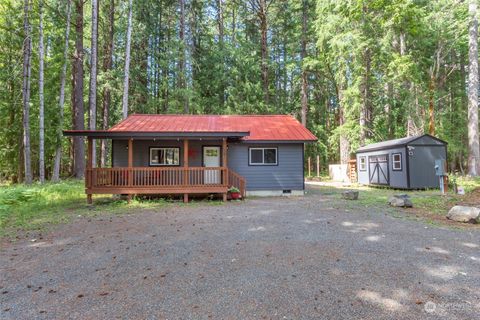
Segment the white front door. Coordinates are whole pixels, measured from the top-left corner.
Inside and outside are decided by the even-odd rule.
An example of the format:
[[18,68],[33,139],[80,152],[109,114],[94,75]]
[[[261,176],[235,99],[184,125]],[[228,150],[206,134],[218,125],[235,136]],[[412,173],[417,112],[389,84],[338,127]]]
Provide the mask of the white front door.
[[[204,167],[220,167],[220,146],[204,146],[203,149],[203,157]],[[205,170],[204,177],[204,184],[219,184],[221,179],[221,175],[220,170],[216,169],[214,170]]]

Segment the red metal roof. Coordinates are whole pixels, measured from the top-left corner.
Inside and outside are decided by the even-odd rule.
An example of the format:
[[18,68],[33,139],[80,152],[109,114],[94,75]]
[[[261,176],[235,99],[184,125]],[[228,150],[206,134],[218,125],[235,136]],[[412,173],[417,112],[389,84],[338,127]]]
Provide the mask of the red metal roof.
[[108,130],[108,132],[183,132],[193,133],[212,132],[249,132],[248,136],[242,138],[243,140],[254,141],[317,141],[316,137],[293,117],[288,115],[172,115],[150,114],[133,114]]

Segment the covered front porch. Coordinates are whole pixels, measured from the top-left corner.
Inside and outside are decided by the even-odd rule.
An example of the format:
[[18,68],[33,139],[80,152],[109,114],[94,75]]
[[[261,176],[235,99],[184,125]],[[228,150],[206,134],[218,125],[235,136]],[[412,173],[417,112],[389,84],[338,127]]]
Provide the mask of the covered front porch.
[[[229,188],[234,187],[239,189],[243,199],[246,194],[246,180],[228,167],[228,142],[231,137],[179,137],[175,139],[177,152],[175,156],[178,163],[165,163],[156,159],[159,165],[152,165],[151,160],[147,164],[138,160],[144,156],[146,145],[163,146],[171,146],[172,137],[164,138],[154,138],[143,136],[131,137],[104,135],[98,134],[94,135],[90,134],[87,138],[87,161],[85,179],[85,191],[87,195],[87,202],[91,205],[93,194],[113,194],[126,195],[129,202],[133,195],[142,194],[175,195],[183,195],[183,202],[189,202],[189,195],[197,194],[218,194],[226,201]],[[114,141],[122,143],[121,151],[112,152],[112,167],[95,167],[93,159],[94,142],[96,138],[112,138],[112,146]],[[218,162],[207,163],[203,153],[201,163],[197,160],[191,164],[191,146],[198,146],[199,141],[211,148],[218,148]],[[126,161],[113,160],[115,153],[119,159],[124,158],[126,153]],[[149,149],[164,149],[153,147]],[[150,158],[152,150],[149,150]]]

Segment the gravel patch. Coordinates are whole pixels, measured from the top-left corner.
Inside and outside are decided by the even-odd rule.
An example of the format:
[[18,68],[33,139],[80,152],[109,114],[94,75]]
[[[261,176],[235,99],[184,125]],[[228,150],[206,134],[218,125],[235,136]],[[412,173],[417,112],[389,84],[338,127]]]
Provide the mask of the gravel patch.
[[316,193],[304,197],[251,199],[241,202],[215,206],[204,204],[185,206],[168,206],[157,211],[140,212],[124,215],[79,219],[72,223],[58,227],[34,241],[26,239],[11,243],[3,243],[0,253],[0,319],[237,319],[352,319],[474,319],[480,312],[480,230],[456,230],[393,217],[381,212],[370,212],[365,209],[345,210],[337,197]]

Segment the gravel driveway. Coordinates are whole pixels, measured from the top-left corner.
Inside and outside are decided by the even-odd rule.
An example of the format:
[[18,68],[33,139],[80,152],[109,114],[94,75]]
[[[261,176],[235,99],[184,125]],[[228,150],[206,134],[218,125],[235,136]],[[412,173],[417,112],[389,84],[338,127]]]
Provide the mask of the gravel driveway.
[[314,319],[475,319],[480,313],[480,233],[478,229],[461,230],[449,229],[366,210],[346,210],[341,200],[334,196],[318,192],[304,197],[251,199],[244,202],[221,205],[195,204],[187,206],[171,205],[153,211],[93,218],[80,218],[74,223],[56,227],[33,242],[28,239],[3,244],[0,254],[0,319],[9,319]]

